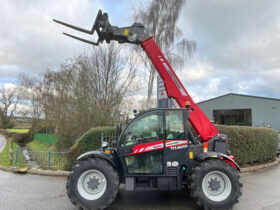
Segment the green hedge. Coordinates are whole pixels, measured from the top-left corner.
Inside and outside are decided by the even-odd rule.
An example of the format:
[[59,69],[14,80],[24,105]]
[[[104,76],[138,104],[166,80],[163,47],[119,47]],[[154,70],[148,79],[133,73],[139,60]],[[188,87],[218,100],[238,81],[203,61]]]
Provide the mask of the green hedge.
[[100,148],[101,147],[100,142],[101,144],[101,134],[108,135],[115,135],[116,133],[116,128],[112,126],[108,126],[106,127],[99,127],[93,128],[88,131],[82,136],[77,140],[76,144],[71,147],[69,153],[67,160],[67,163],[65,168],[68,170],[72,168],[72,167],[76,162],[76,158],[81,154],[86,153],[84,152],[95,150]]
[[[235,126],[215,125],[221,133],[226,134],[228,137],[229,148],[232,154],[240,165],[246,165],[254,163],[259,163],[275,159],[277,153],[278,147],[278,133],[274,130],[269,128],[255,127],[239,126]],[[102,132],[105,136],[108,135],[112,135],[116,134],[116,128],[112,126],[108,127],[97,127],[90,130],[77,140],[76,144],[70,148],[70,152],[67,160],[66,169],[70,169],[75,163],[78,156],[83,153],[88,151],[95,150],[100,148],[100,139]]]
[[270,128],[256,127],[238,126],[234,126],[216,125],[216,126],[220,132],[228,136],[229,148],[232,154],[236,159],[237,163],[241,165],[246,165],[254,163],[259,163],[275,159],[277,154],[278,146],[278,133],[274,130]]
[[12,135],[12,138],[14,142],[23,147],[27,146],[25,145],[32,141],[32,137],[31,133],[16,133]]

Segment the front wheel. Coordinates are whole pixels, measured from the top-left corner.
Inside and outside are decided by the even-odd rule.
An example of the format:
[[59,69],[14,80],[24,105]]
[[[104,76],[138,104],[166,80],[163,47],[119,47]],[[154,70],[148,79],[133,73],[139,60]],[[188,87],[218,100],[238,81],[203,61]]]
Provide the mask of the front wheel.
[[73,204],[79,209],[90,209],[88,210],[97,209],[103,209],[109,206],[113,201],[115,199],[118,192],[119,182],[119,178],[117,173],[110,163],[103,159],[97,158],[90,158],[85,160],[78,163],[69,175],[66,186],[68,196]]
[[200,163],[200,164],[194,167],[189,177],[189,185],[190,193],[197,205],[206,209],[230,209],[234,204],[238,202],[238,199],[241,194],[242,185],[240,182],[240,177],[236,169],[231,166],[230,164],[223,160],[217,159],[210,159]]

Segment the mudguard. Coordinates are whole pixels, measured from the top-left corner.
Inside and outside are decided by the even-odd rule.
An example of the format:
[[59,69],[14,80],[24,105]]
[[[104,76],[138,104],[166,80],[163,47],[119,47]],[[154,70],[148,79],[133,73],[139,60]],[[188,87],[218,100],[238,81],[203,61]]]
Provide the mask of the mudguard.
[[222,153],[216,152],[205,152],[200,154],[195,157],[195,160],[200,161],[201,161],[212,158],[217,158],[222,159],[228,162],[239,171],[240,171],[240,167],[239,166],[231,157],[226,155]]
[[77,159],[77,161],[88,157],[97,157],[107,160],[110,164],[111,162],[112,166],[116,168],[116,164],[113,159],[114,159],[112,155],[110,154],[108,154],[103,151],[99,150],[94,150],[96,151],[91,151],[81,154]]

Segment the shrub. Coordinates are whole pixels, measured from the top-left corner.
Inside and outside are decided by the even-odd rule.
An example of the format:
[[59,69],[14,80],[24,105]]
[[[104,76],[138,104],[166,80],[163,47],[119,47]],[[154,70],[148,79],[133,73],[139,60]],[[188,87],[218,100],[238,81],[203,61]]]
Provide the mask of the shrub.
[[26,146],[26,144],[32,141],[32,137],[31,133],[14,133],[12,136],[13,141],[22,147]]
[[8,138],[12,137],[14,133],[7,131],[9,130],[1,129],[0,132],[1,134]]
[[11,122],[5,127],[8,129],[12,129],[14,126],[15,125]]
[[0,133],[3,135],[7,138],[11,138],[12,140],[13,141],[20,146],[24,147],[28,143],[32,141],[32,133],[31,135],[30,131],[27,133],[19,133],[11,132],[7,130],[2,129],[1,128]]
[[232,154],[236,159],[237,163],[241,165],[245,165],[255,163],[259,163],[275,159],[277,153],[278,147],[278,133],[274,130],[270,128],[256,127],[239,126],[235,126],[215,125],[221,133],[228,135],[229,148]]
[[67,158],[67,163],[65,167],[68,170],[72,168],[72,167],[76,162],[77,157],[81,154],[85,153],[85,152],[99,149],[101,147],[100,142],[101,144],[101,140],[100,138],[102,134],[107,135],[115,135],[116,133],[116,128],[112,126],[108,126],[106,127],[99,127],[93,128],[88,131],[82,136],[77,140],[76,144],[73,145],[70,149],[69,154]]

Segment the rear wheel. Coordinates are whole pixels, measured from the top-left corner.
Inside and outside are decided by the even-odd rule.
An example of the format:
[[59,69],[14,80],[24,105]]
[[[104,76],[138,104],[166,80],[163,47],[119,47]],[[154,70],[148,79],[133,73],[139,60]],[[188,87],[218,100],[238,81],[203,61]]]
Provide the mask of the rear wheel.
[[89,159],[82,161],[74,167],[71,173],[69,174],[66,186],[68,196],[73,204],[77,206],[78,209],[103,209],[109,206],[117,196],[119,184],[119,178],[117,173],[110,163],[103,159],[97,158],[89,158]]
[[241,185],[240,181],[240,177],[236,169],[231,166],[230,164],[223,160],[217,159],[210,159],[205,161],[194,167],[189,177],[189,187],[191,195],[197,204],[197,205],[206,209],[227,209],[232,208],[233,205],[238,202],[238,199],[241,194],[242,183]]

